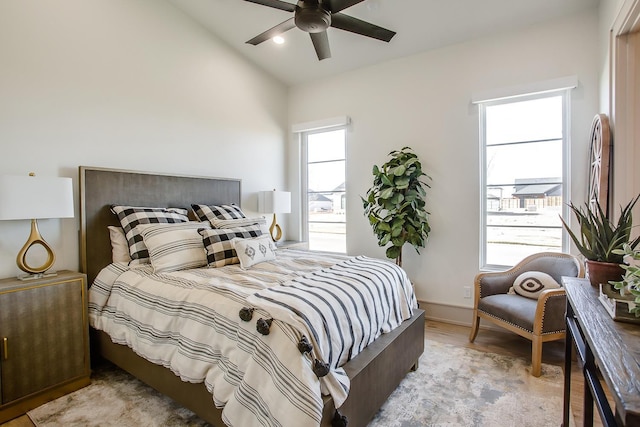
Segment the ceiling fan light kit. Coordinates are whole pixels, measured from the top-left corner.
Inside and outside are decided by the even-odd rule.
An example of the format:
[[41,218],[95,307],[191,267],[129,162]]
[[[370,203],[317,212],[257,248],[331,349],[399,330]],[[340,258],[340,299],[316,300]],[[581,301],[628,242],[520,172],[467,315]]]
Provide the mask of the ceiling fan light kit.
[[260,34],[245,43],[257,45],[266,40],[274,38],[295,27],[309,34],[319,60],[330,58],[331,54],[326,30],[331,27],[387,42],[391,40],[396,33],[392,31],[339,12],[365,0],[299,0],[296,5],[279,0],[244,0],[249,2],[294,13],[293,17]]

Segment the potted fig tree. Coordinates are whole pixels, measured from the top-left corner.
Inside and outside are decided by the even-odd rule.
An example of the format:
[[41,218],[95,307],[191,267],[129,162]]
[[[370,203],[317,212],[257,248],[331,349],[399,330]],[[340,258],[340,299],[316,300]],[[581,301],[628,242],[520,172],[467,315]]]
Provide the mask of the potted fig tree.
[[423,172],[421,163],[415,153],[409,147],[405,147],[400,150],[389,153],[391,159],[380,167],[374,164],[373,171],[374,178],[373,185],[368,191],[365,198],[361,198],[364,206],[364,212],[370,223],[381,247],[389,245],[386,250],[386,257],[395,260],[397,265],[402,266],[402,249],[406,242],[411,244],[419,254],[419,248],[424,247],[430,231],[425,199],[426,195],[424,187],[430,187],[422,178],[430,178]]
[[621,252],[625,244],[629,245],[632,251],[640,242],[640,237],[631,241],[632,222],[632,210],[640,196],[636,196],[621,210],[620,215],[615,225],[606,215],[597,200],[591,210],[588,203],[581,207],[576,206],[570,202],[570,207],[579,223],[579,237],[573,232],[565,221],[561,219],[564,226],[576,247],[586,260],[586,268],[591,284],[597,287],[600,283],[606,284],[610,281],[620,281],[625,270],[620,266],[623,262],[623,256]]

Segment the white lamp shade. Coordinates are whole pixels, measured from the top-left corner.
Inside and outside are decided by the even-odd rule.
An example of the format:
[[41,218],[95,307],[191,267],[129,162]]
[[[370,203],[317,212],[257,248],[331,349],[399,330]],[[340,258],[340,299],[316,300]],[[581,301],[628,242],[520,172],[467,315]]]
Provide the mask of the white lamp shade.
[[72,178],[62,177],[17,176],[5,175],[0,177],[0,220],[60,218],[69,218],[74,217]]
[[291,193],[289,192],[272,190],[274,191],[261,191],[258,195],[258,211],[261,213],[291,213]]

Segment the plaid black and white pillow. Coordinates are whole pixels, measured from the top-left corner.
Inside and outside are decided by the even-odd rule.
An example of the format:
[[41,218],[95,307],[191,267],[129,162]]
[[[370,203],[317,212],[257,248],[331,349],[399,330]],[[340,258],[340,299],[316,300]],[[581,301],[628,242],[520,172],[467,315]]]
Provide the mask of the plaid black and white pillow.
[[196,216],[202,221],[208,221],[212,223],[213,226],[213,220],[229,220],[246,218],[245,214],[242,211],[238,205],[215,205],[211,206],[207,205],[191,204],[192,208]]
[[131,259],[130,265],[136,265],[149,263],[149,254],[142,236],[136,226],[140,224],[173,223],[188,222],[187,209],[175,208],[161,208],[139,207],[112,205],[111,210],[118,218],[125,233],[129,247]]
[[231,229],[202,229],[198,230],[203,238],[203,242],[207,255],[207,262],[210,267],[220,267],[231,264],[236,264],[240,262],[236,252],[231,241],[235,238],[254,238],[262,235],[259,224],[250,226],[233,228]]

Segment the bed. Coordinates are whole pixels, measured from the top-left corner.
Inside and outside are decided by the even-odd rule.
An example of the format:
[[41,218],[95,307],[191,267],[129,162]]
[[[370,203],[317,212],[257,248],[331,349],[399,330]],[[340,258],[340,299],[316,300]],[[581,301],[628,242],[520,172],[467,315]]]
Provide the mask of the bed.
[[[195,202],[209,205],[230,204],[240,205],[241,191],[241,180],[172,175],[87,167],[80,167],[81,245],[81,265],[91,285],[103,269],[111,264],[112,258],[110,238],[106,226],[120,226],[117,217],[109,210],[112,203],[136,206],[172,207],[188,207]],[[322,396],[321,426],[336,425],[365,426],[407,373],[417,367],[417,362],[424,349],[424,312],[416,308],[410,318],[388,333],[381,334],[378,338],[343,366],[344,374],[349,377],[350,387],[347,398],[337,411],[332,398],[328,395]],[[211,393],[203,383],[183,381],[170,369],[146,360],[126,345],[114,343],[109,335],[102,331],[92,329],[92,358],[103,358],[113,363],[193,411],[205,420],[215,426],[224,426],[222,411],[214,405]]]

